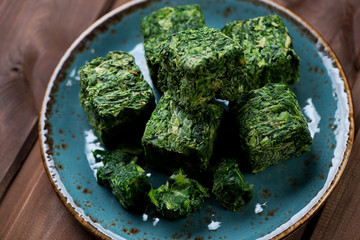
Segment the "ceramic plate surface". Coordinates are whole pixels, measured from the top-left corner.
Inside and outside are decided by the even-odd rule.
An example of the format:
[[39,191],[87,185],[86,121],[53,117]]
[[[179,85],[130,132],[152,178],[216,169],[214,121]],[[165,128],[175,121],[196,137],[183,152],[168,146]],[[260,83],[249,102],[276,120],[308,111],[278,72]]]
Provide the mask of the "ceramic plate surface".
[[[93,169],[94,160],[91,155],[91,151],[102,147],[98,140],[94,135],[78,100],[79,86],[78,68],[97,56],[105,56],[110,50],[121,50],[133,53],[145,76],[149,80],[143,53],[142,39],[139,22],[142,17],[166,5],[170,6],[195,3],[192,1],[133,1],[107,14],[84,32],[71,46],[58,65],[50,81],[44,100],[39,124],[41,145],[44,164],[50,180],[64,205],[82,225],[99,238],[133,239],[235,239],[280,238],[288,234],[305,222],[323,203],[337,183],[346,165],[352,145],[354,128],[352,104],[349,88],[341,67],[329,47],[309,25],[289,11],[271,2],[263,2],[231,0],[199,0],[207,25],[219,29],[230,21],[274,14],[281,16],[292,37],[295,50],[301,58],[301,70],[299,82],[292,87],[307,119],[314,141],[311,151],[297,158],[287,160],[279,165],[270,167],[258,174],[245,174],[246,180],[254,185],[254,196],[252,201],[238,212],[234,213],[223,209],[216,201],[211,199],[206,202],[201,212],[193,214],[185,219],[175,221],[153,218],[145,213],[138,215],[127,212],[120,205],[110,191],[97,184]],[[154,173],[150,177],[153,182],[159,182],[161,177]]]

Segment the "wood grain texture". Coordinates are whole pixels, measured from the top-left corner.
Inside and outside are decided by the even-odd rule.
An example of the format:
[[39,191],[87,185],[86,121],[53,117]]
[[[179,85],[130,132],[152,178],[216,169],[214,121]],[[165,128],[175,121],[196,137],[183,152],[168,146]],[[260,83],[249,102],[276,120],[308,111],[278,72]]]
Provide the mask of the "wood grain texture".
[[114,9],[130,1],[128,0],[115,0],[113,5],[112,8],[113,9]]
[[0,45],[0,102],[5,104],[0,104],[0,154],[1,158],[0,165],[0,200],[14,175],[15,175],[36,139],[36,134],[38,115],[45,89],[52,73],[59,60],[65,51],[79,34],[95,20],[109,10],[112,5],[112,1],[106,0],[99,1],[95,0],[87,1],[56,0],[52,1],[44,0],[26,0],[22,1],[4,0],[0,2],[0,20],[1,24]]
[[[26,157],[25,162],[0,203],[0,239],[95,239],[71,215],[61,203],[51,185],[44,171],[38,145],[33,145],[36,140],[36,122],[45,88],[55,66],[66,49],[81,32],[94,21],[108,11],[128,1],[126,0],[80,0],[76,1],[66,0],[1,0],[0,5],[1,32],[0,37],[0,102],[4,102],[0,108],[0,196]],[[332,48],[343,66],[352,90],[355,111],[356,131],[358,131],[360,120],[360,62],[360,0],[274,0],[287,7],[312,25],[324,38]],[[360,219],[360,188],[358,184],[360,180],[360,135],[357,134],[349,163],[340,182],[322,210],[306,224],[287,237],[286,240],[315,239],[360,239],[360,229],[356,226]],[[33,149],[28,156],[29,149]]]
[[5,196],[0,206],[0,211],[1,215],[0,220],[0,239],[25,239],[29,240],[48,239],[55,240],[72,239],[76,240],[87,239],[95,239],[92,235],[85,230],[80,225],[70,213],[66,209],[58,198],[47,177],[41,159],[39,146],[37,143],[33,148],[17,177],[10,187],[8,192]]

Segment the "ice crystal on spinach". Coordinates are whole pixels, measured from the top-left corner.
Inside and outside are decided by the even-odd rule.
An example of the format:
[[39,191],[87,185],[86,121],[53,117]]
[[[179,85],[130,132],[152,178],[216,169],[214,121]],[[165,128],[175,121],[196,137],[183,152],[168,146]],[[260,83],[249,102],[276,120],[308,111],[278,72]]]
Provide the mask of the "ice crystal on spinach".
[[232,158],[230,159],[224,159],[217,165],[215,170],[212,191],[218,201],[221,202],[224,208],[228,209],[232,211],[237,211],[243,206],[247,205],[253,197],[253,185],[247,183],[243,175],[240,171],[237,161],[237,159]]
[[83,108],[95,133],[106,147],[110,148],[114,148],[120,143],[140,143],[139,140],[143,132],[146,122],[155,106],[154,97],[152,90],[145,80],[134,60],[133,56],[125,52],[117,51],[108,53],[106,58],[102,57],[95,58],[90,62],[80,68],[80,84],[81,88],[79,96],[81,105]]
[[215,97],[222,99],[233,100],[239,97],[247,87],[243,83],[241,74],[244,63],[242,50],[239,44],[219,31],[215,29],[207,27],[203,27],[195,30],[188,30],[173,34],[166,39],[163,44],[159,56],[160,60],[159,79],[159,84],[160,88],[163,92],[168,91],[174,98],[178,99],[179,104],[191,111]]
[[261,87],[267,83],[278,82],[283,82],[289,84],[293,84],[298,80],[300,68],[300,60],[295,52],[292,44],[292,40],[281,18],[275,14],[270,16],[258,17],[256,18],[231,22],[225,25],[220,31],[237,41],[243,48],[246,65],[242,74],[247,81],[252,82],[251,87],[253,89]]
[[159,101],[146,126],[144,134],[142,138],[142,142],[145,152],[145,160],[153,167],[169,171],[173,171],[177,169],[182,168],[187,171],[196,172],[202,172],[208,167],[209,161],[213,151],[213,145],[221,120],[223,112],[223,107],[217,103],[212,103],[204,104],[203,111],[196,113],[190,113],[181,108],[178,104],[176,100],[172,99],[166,92]]
[[168,35],[185,30],[192,29],[196,29],[205,26],[205,21],[200,8],[197,4],[193,5],[186,5],[170,7],[165,7],[153,12],[150,14],[142,18],[140,23],[141,31],[143,35],[145,55],[149,69],[151,78],[155,86],[157,86],[157,74],[159,66],[159,60],[158,55],[161,48],[161,43],[165,40]]
[[204,203],[205,199],[209,197],[208,190],[204,187],[197,181],[193,179],[188,178],[182,170],[178,170],[171,176],[165,184],[156,189],[151,189],[148,195],[149,195],[151,203],[155,206],[156,210],[165,218],[170,219],[176,219],[183,218],[189,215],[194,212],[200,211]]
[[251,91],[240,100],[239,104],[230,109],[236,113],[240,136],[243,142],[242,146],[248,154],[251,171],[255,173],[263,170],[270,165],[277,164],[286,159],[294,157],[299,155],[306,151],[310,151],[312,140],[308,127],[307,121],[302,113],[295,95],[286,84],[278,83],[268,84],[261,88]]
[[98,162],[102,162],[105,164],[110,162],[117,163],[123,162],[128,163],[136,158],[135,154],[132,154],[127,152],[122,149],[118,148],[120,149],[110,150],[112,151],[96,149],[92,153],[97,163]]

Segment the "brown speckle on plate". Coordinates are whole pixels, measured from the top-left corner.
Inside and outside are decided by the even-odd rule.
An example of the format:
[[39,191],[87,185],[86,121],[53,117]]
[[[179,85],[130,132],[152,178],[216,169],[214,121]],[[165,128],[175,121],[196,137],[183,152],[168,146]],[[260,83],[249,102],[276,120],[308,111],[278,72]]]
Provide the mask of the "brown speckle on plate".
[[228,18],[230,14],[231,15],[233,11],[233,10],[237,10],[235,9],[233,9],[229,7],[228,7],[224,10],[223,14],[224,18]]
[[83,191],[84,194],[92,194],[92,191],[87,188],[86,187]]
[[310,161],[307,159],[305,160],[304,161],[304,166],[307,167],[310,165]]
[[170,237],[175,240],[177,239],[181,239],[183,235],[181,234],[175,233],[177,234],[174,234]]
[[132,228],[128,231],[132,234],[136,234],[140,232],[140,230],[136,228]]
[[270,210],[268,211],[267,216],[270,216],[271,217],[275,215],[275,214],[279,209],[280,208],[276,208],[272,210]]
[[213,209],[209,208],[207,210],[206,208],[206,213],[210,214],[211,215],[215,215],[216,213]]
[[335,130],[337,129],[337,125],[335,124],[331,124],[331,122],[328,126],[330,129]]
[[208,224],[212,222],[211,221],[210,217],[204,217],[204,221]]
[[262,193],[262,197],[265,199],[270,198],[272,195],[270,191],[268,190],[270,189],[263,189]]
[[295,178],[289,177],[288,180],[291,186],[295,186],[293,187],[297,186],[297,180]]
[[320,156],[319,158],[319,155],[315,155],[315,154],[311,156],[313,160],[316,160],[314,161],[319,160]]

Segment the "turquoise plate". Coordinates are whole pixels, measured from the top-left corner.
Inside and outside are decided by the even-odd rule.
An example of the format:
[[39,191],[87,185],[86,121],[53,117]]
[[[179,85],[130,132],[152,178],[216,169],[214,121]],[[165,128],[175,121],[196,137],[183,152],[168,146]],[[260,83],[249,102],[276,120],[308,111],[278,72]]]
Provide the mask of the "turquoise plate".
[[[335,187],[343,172],[350,154],[354,134],[353,111],[349,87],[341,67],[333,52],[317,32],[301,19],[290,11],[272,2],[244,0],[200,0],[196,1],[201,6],[208,26],[220,29],[225,23],[238,19],[245,19],[277,13],[282,18],[293,39],[294,47],[301,59],[300,81],[293,87],[308,122],[314,141],[311,151],[297,158],[287,160],[279,165],[270,167],[261,173],[244,175],[248,182],[254,184],[254,198],[246,207],[235,213],[225,210],[215,201],[211,199],[206,202],[201,212],[193,214],[185,219],[175,221],[153,218],[146,213],[138,215],[125,211],[109,191],[97,184],[93,169],[97,167],[91,155],[91,151],[102,147],[92,131],[78,100],[79,86],[78,69],[83,65],[95,57],[104,56],[111,50],[123,50],[133,53],[145,76],[149,80],[143,53],[142,40],[139,24],[140,18],[166,5],[193,4],[194,1],[142,1],[136,0],[124,5],[104,16],[85,31],[71,46],[60,61],[49,83],[43,103],[40,119],[39,130],[43,162],[51,183],[64,205],[82,225],[99,238],[128,239],[265,239],[273,238],[278,239],[289,234],[311,217],[321,206]],[[156,183],[161,177],[155,173],[150,178]]]

